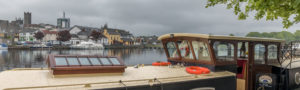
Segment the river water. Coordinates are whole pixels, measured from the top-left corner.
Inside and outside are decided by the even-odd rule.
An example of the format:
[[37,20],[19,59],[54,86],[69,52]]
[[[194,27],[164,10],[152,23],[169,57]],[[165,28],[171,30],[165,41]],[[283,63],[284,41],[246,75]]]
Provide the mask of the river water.
[[124,60],[124,61],[126,65],[147,64],[151,64],[152,62],[159,61],[166,61],[167,59],[165,53],[163,49],[115,49],[95,50],[51,50],[45,49],[47,50],[0,50],[0,72],[6,70],[8,70],[16,68],[34,68],[47,67],[46,61],[47,57],[49,54],[60,55],[102,55],[117,56]]

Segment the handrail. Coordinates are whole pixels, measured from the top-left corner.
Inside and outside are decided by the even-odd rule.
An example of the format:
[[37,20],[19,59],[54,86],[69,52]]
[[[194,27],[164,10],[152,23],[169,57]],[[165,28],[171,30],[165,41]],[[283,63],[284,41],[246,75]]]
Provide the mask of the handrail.
[[[104,82],[88,83],[75,84],[59,85],[55,85],[41,86],[25,87],[10,88],[6,88],[2,90],[11,90],[26,89],[31,89],[46,88],[51,88],[60,87],[75,86],[82,86],[86,87],[87,86],[91,87],[92,84],[107,84],[116,83],[120,83],[120,81],[112,81],[108,82]],[[122,83],[127,82],[127,83],[130,82],[147,81],[152,80],[157,80],[157,78],[153,78],[155,79],[144,79],[134,80],[122,81]],[[158,79],[168,79],[177,78],[192,77],[193,79],[193,75],[189,75],[185,76],[173,77],[161,78]]]

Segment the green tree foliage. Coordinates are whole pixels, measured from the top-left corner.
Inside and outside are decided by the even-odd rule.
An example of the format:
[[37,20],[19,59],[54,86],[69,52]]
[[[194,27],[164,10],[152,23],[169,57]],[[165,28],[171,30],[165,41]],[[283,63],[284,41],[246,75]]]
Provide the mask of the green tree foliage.
[[235,35],[231,33],[231,34],[228,35],[230,36],[235,36]]
[[262,35],[258,32],[250,32],[245,36],[248,37],[261,37]]
[[283,39],[287,41],[288,42],[295,40],[300,40],[300,30],[298,30],[294,33],[288,32],[289,31],[275,32],[268,32],[270,33],[266,32],[261,33],[257,32],[250,32],[245,36],[248,37],[257,37],[268,38],[272,38]]
[[296,40],[300,40],[300,30],[296,30],[296,32],[294,34]]
[[293,33],[287,31],[283,31],[279,33],[275,36],[275,38],[282,39],[283,39],[289,42],[290,41],[296,40],[295,39],[295,37]]
[[238,19],[240,20],[244,20],[249,16],[248,14],[253,11],[256,13],[254,17],[255,17],[256,20],[259,20],[263,18],[264,17],[266,17],[266,20],[272,20],[280,18],[282,19],[282,23],[284,28],[288,28],[294,24],[296,24],[300,22],[300,0],[208,0],[207,5],[206,3],[206,8],[214,6],[218,4],[225,4],[227,5],[227,9],[231,9],[233,8],[235,16],[236,15],[238,15]]

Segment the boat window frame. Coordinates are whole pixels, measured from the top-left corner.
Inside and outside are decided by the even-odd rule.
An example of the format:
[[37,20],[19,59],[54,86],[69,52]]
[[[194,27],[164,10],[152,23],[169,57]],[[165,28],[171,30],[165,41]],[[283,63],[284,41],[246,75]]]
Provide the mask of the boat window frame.
[[[268,57],[268,46],[267,48],[268,44],[266,43],[261,42],[259,43],[254,43],[253,46],[253,50],[254,48],[253,53],[253,64],[258,65],[267,65],[267,59],[268,61],[267,55]],[[254,62],[256,62],[255,55],[255,50],[256,52],[255,47],[256,45],[260,45],[259,44],[263,45],[265,50],[264,53],[264,64],[256,63]]]
[[[237,48],[238,41],[239,42],[241,41],[231,40],[217,39],[211,39],[211,41],[210,45],[212,50],[211,51],[213,55],[212,56],[214,57],[215,65],[233,65],[237,63],[237,50],[238,46]],[[214,43],[218,41],[220,42],[224,42],[231,43],[233,45],[234,49],[232,50],[234,50],[234,54],[233,59],[232,61],[218,61],[216,57],[215,52],[213,48]]]
[[[163,45],[165,49],[166,54],[168,59],[171,59],[180,60],[181,56],[179,51],[181,50],[178,50],[178,46],[176,42],[176,40],[171,40],[166,42],[163,44]],[[167,44],[170,42],[173,42],[175,45],[176,50],[178,57],[171,57],[169,53],[170,53],[168,50]]]
[[[195,55],[193,50],[190,49],[194,48],[191,46],[191,41],[189,40],[179,40],[181,39],[177,40],[178,41],[183,41],[181,42],[186,41],[187,41],[187,43],[189,47],[190,51],[193,57],[193,59],[189,58],[185,58],[180,54],[182,54],[180,49],[179,48],[179,47],[176,48],[180,51],[178,52],[181,56],[181,58],[180,56],[181,60],[196,60]],[[176,43],[178,47],[178,43],[176,41]]]
[[[268,53],[267,51],[267,57],[266,61],[267,65],[274,65],[274,63],[269,63],[269,61],[274,60],[276,61],[279,66],[280,64],[280,60],[279,62],[280,58],[280,54],[279,56],[280,52],[280,44],[276,43],[268,43],[267,45],[267,49]],[[269,59],[269,46],[271,45],[275,45],[277,50],[276,49],[277,53],[276,51],[277,56],[276,57],[278,58],[274,59]]]
[[[209,62],[213,61],[213,60],[210,49],[210,44],[208,42],[197,40],[194,40],[190,41],[190,42],[192,50],[195,60],[200,61]],[[210,60],[208,60],[200,59],[198,55],[198,59],[197,60],[196,54],[194,50],[193,41],[196,41],[199,45],[199,42],[201,42],[205,45],[207,46],[207,53],[209,54]]]
[[256,44],[261,44],[265,45],[265,64],[255,64],[254,62],[255,62],[254,58],[255,52],[254,54],[255,50],[253,50],[254,52],[253,51],[253,64],[258,65],[269,65],[273,66],[273,64],[269,64],[268,61],[269,61],[268,58],[268,53],[269,55],[268,51],[269,53],[268,46],[271,45],[276,45],[277,47],[277,62],[280,66],[281,61],[280,63],[280,55],[281,57],[280,53],[281,47],[281,43],[277,42],[254,42],[253,44],[254,48]]
[[[177,37],[175,38],[170,38],[162,40],[163,45],[165,52],[167,56],[167,59],[172,61],[183,62],[192,63],[201,64],[214,65],[215,63],[214,58],[212,54],[212,50],[208,39],[201,38],[185,37]],[[195,41],[202,42],[207,45],[208,51],[208,52],[210,55],[210,59],[209,61],[201,60],[196,60],[195,52],[194,52],[193,48],[192,41]],[[184,40],[188,41],[193,57],[193,59],[190,59],[182,58],[181,53],[178,47],[178,43],[177,45],[176,41],[181,41]],[[169,53],[167,49],[167,45],[165,45],[169,42],[174,42],[176,47],[176,49],[178,53],[176,53],[180,56],[177,58],[171,58],[169,55]]]

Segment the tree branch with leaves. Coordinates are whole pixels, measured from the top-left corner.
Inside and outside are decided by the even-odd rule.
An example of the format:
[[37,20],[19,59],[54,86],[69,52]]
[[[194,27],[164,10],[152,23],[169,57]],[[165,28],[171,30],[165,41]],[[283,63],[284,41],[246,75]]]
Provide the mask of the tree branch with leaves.
[[102,33],[94,30],[92,31],[90,36],[93,38],[91,39],[97,42],[97,40],[101,39],[103,37]]
[[34,37],[38,40],[42,40],[44,36],[44,35],[45,34],[40,31],[38,31],[38,32],[34,34]]
[[[234,9],[234,14],[237,15],[239,20],[244,20],[249,16],[249,12],[255,11],[256,12],[255,16],[254,16],[256,20],[259,20],[263,18],[264,17],[266,17],[266,20],[270,20],[273,21],[273,20],[281,18],[282,20],[283,28],[288,28],[291,26],[300,22],[300,0],[208,0],[207,5],[206,3],[206,8],[216,6],[214,5],[221,4],[225,4],[227,5],[227,9]],[[243,6],[241,5],[245,3],[247,5]],[[245,10],[240,10],[243,9]]]
[[71,39],[71,35],[69,31],[67,30],[62,30],[64,31],[59,31],[56,39],[60,41],[64,41],[63,42],[65,41],[69,41]]

